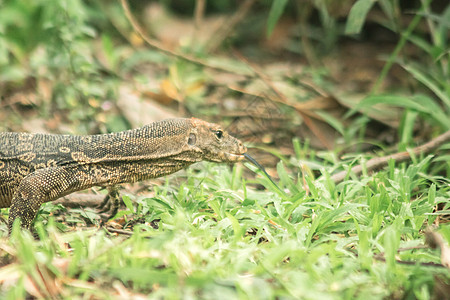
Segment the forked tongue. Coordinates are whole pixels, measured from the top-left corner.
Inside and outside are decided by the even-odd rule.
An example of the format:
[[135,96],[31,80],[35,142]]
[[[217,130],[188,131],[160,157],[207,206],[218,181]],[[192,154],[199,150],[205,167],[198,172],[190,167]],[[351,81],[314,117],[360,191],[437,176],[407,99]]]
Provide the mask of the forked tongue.
[[244,152],[244,157],[255,166],[262,172],[265,174],[265,175],[270,181],[273,185],[277,187],[277,189],[283,192],[278,185],[274,182],[272,178],[266,171],[264,167],[260,164],[252,157],[249,154],[245,153]]

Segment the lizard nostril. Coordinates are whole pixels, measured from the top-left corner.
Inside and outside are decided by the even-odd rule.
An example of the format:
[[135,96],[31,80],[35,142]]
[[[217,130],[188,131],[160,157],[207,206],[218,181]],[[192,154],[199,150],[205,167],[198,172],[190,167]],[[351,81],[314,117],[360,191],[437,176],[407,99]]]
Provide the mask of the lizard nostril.
[[247,149],[240,140],[238,143],[239,152],[240,151],[241,153],[245,153],[247,150]]

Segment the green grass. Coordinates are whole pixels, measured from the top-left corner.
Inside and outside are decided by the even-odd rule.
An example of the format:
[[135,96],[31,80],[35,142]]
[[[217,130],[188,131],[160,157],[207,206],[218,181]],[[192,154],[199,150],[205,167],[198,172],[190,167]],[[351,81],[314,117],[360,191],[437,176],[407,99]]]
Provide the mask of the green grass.
[[[23,298],[26,290],[30,293],[30,283],[24,278],[29,278],[38,289],[42,296],[49,297],[54,293],[60,296],[86,298],[112,298],[120,296],[119,292],[133,294],[144,294],[151,298],[252,299],[300,298],[307,299],[382,299],[386,297],[428,299],[433,294],[434,276],[448,280],[448,270],[440,267],[421,265],[428,262],[441,263],[439,250],[415,247],[424,244],[423,228],[434,222],[438,214],[434,213],[434,207],[442,202],[449,211],[450,180],[428,172],[434,158],[426,157],[409,164],[391,165],[384,171],[356,180],[350,179],[336,185],[324,176],[317,179],[305,175],[308,193],[300,181],[288,175],[294,168],[287,170],[281,163],[278,168],[281,179],[278,183],[286,193],[281,193],[264,178],[257,178],[258,182],[266,186],[268,190],[260,191],[253,188],[243,175],[243,167],[238,165],[231,170],[226,166],[203,164],[188,171],[185,179],[174,176],[163,186],[155,187],[155,196],[151,198],[129,196],[127,216],[145,218],[145,224],[135,226],[132,237],[111,235],[102,230],[89,229],[64,233],[55,229],[54,220],[42,214],[40,218],[47,224],[38,223],[39,241],[33,240],[27,233],[16,231],[9,242],[6,238],[6,226],[2,225],[2,235],[0,260],[9,265],[0,270],[0,280],[9,273],[14,274],[11,285],[3,283],[0,289],[0,297],[7,299]],[[450,237],[449,226],[442,223],[440,231],[448,241]],[[157,230],[150,225],[159,219]],[[397,260],[415,263],[406,266]]]
[[[397,46],[390,54],[371,92],[348,112],[350,125],[326,112],[317,113],[342,136],[334,152],[318,152],[294,139],[294,157],[281,157],[276,169],[282,191],[261,175],[256,179],[239,164],[232,168],[210,164],[199,164],[183,173],[172,176],[162,185],[154,187],[155,196],[148,198],[122,193],[126,207],[116,217],[126,225],[137,218],[143,222],[134,226],[132,236],[112,234],[91,224],[98,224],[98,216],[90,209],[65,209],[50,203],[43,205],[35,226],[40,239],[36,240],[27,232],[14,231],[9,240],[5,221],[0,223],[0,299],[23,299],[29,296],[51,299],[120,299],[136,297],[179,299],[429,299],[436,296],[435,288],[450,286],[449,271],[439,265],[441,252],[426,245],[424,229],[439,222],[437,230],[449,243],[450,187],[449,144],[443,146],[439,156],[413,157],[411,162],[397,164],[391,161],[387,167],[377,173],[364,172],[360,178],[351,173],[341,184],[332,183],[330,175],[368,160],[372,155],[357,150],[339,158],[343,145],[357,146],[367,141],[376,146],[380,154],[402,151],[449,129],[450,99],[448,21],[450,5],[440,12],[431,11],[431,1],[423,0],[410,21],[401,16],[399,4],[386,1],[359,0],[355,2],[345,24],[346,34],[360,33],[369,11],[379,6],[384,14],[378,22],[399,36]],[[215,98],[206,92],[216,84],[208,80],[203,68],[166,57],[156,50],[141,48],[124,41],[132,32],[118,2],[95,4],[79,1],[35,1],[5,1],[0,12],[0,88],[6,98],[33,85],[50,81],[51,97],[41,96],[38,88],[30,92],[37,95],[36,109],[43,119],[57,111],[80,133],[119,131],[129,126],[121,116],[112,114],[102,121],[102,103],[117,98],[118,82],[158,80],[136,67],[145,63],[153,69],[158,64],[182,92],[195,82],[208,82],[200,95],[188,96],[182,107],[197,115],[219,115],[215,104],[203,108],[200,104]],[[312,63],[322,48],[335,49],[343,32],[342,22],[334,18],[331,2],[314,1],[301,10],[307,20],[313,6],[320,16],[321,25],[307,25],[301,35],[310,32],[314,55],[308,54],[308,38],[292,39],[291,51],[304,53]],[[394,109],[402,110],[401,120],[390,146],[396,143],[396,149],[387,150],[383,140],[368,139],[365,135],[372,117],[382,115]],[[262,33],[270,33],[284,11],[293,10],[292,2],[280,0],[258,6],[257,12],[266,10],[267,30]],[[246,74],[247,67],[238,59],[199,52],[208,61],[226,61],[226,66],[239,74]],[[382,89],[394,64],[400,66],[408,80],[391,90]],[[26,118],[17,112],[21,108],[5,106],[5,116],[10,113],[19,121]],[[312,69],[313,78],[322,77],[322,69]],[[341,87],[332,86],[326,89],[333,95]],[[214,1],[214,5],[229,5],[230,1]],[[243,26],[236,26],[234,35],[239,36]],[[180,53],[189,53],[194,50],[181,47]],[[57,213],[65,216],[66,223],[60,222]],[[80,224],[77,231],[66,225]],[[6,218],[8,209],[2,209],[2,216]],[[314,34],[314,28],[324,34]],[[295,83],[297,78],[285,78]]]

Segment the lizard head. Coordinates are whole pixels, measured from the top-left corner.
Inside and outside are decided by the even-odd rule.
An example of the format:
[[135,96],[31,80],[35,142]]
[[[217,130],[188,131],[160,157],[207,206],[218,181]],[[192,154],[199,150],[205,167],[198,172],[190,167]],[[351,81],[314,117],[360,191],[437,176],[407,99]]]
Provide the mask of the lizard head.
[[196,151],[200,152],[204,160],[215,162],[236,162],[245,159],[244,155],[247,151],[247,149],[240,140],[237,139],[230,135],[217,124],[209,123],[198,119],[192,118],[191,120],[192,124],[192,128],[187,141],[189,146],[196,148]]

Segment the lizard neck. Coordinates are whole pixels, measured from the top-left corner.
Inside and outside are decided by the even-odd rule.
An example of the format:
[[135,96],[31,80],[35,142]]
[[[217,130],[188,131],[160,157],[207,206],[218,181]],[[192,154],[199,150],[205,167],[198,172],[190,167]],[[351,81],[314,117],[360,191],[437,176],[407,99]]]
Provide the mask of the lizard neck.
[[88,184],[95,181],[99,185],[112,185],[124,183],[131,183],[172,174],[196,162],[201,160],[200,156],[194,156],[190,151],[176,155],[149,159],[141,158],[137,160],[133,159],[129,159],[121,161],[104,159],[100,162],[96,163],[88,163],[81,166],[81,167],[86,169],[88,175],[85,183]]

